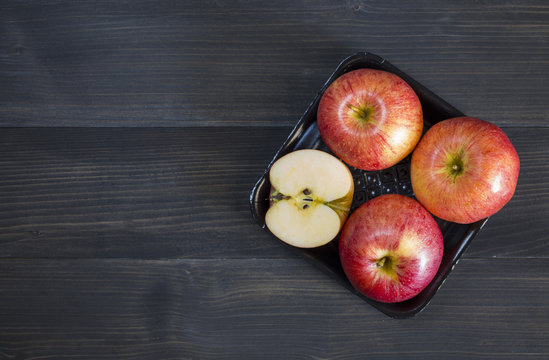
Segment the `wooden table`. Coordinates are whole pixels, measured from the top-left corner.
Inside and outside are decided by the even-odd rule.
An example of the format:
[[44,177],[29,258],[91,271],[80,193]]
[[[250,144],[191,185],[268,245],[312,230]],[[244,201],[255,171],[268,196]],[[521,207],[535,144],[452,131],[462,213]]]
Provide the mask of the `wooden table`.
[[[0,329],[0,359],[532,359],[549,359],[549,110],[549,5],[542,0],[403,2],[395,0],[349,1],[100,1],[80,0],[43,2],[3,0],[0,7]],[[505,129],[521,157],[521,172],[515,196],[505,208],[490,219],[426,309],[412,319],[392,320],[354,295],[252,222],[248,201],[251,188],[312,99],[341,60],[358,51],[368,51],[384,57],[463,112],[490,121]]]

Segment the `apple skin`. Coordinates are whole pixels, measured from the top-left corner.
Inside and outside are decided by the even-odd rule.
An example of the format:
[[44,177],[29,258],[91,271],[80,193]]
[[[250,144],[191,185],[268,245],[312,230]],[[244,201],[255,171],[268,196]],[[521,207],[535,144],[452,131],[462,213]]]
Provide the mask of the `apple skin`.
[[441,264],[444,246],[442,233],[435,220],[419,202],[403,195],[387,194],[375,198],[363,204],[350,215],[341,233],[339,241],[339,251],[342,267],[347,277],[356,290],[367,297],[380,302],[391,303],[404,301],[417,295],[432,281]]
[[447,221],[466,224],[486,218],[498,212],[512,197],[516,188],[520,167],[519,157],[513,145],[503,131],[497,126],[486,121],[470,117],[459,117],[445,120],[436,124],[428,130],[414,151],[411,162],[411,181],[416,198],[434,215]]
[[405,81],[396,75],[385,71],[370,69],[360,69],[346,73],[335,80],[324,93],[320,101],[317,113],[317,123],[322,139],[331,150],[346,163],[360,169],[371,171],[384,169],[393,166],[410,154],[420,139],[423,128],[423,114],[421,104],[417,95]]

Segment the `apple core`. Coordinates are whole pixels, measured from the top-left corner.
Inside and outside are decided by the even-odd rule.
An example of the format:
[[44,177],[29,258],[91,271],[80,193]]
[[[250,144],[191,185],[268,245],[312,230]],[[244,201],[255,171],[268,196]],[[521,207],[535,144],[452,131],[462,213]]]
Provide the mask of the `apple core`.
[[278,159],[271,167],[269,177],[271,184],[271,190],[269,198],[269,208],[265,216],[265,224],[273,234],[284,242],[297,247],[309,248],[324,245],[336,237],[344,223],[350,210],[353,196],[354,184],[352,176],[348,167],[335,157],[325,152],[311,149],[305,149],[292,152]]

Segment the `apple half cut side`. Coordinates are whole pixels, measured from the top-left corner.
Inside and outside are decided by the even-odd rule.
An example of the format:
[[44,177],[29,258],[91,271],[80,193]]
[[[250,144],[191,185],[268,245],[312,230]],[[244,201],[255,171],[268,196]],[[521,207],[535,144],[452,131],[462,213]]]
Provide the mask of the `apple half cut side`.
[[269,177],[271,183],[270,206],[265,216],[265,222],[268,229],[278,238],[288,244],[302,248],[311,248],[324,245],[334,239],[341,229],[349,213],[353,197],[354,185],[352,174],[346,165],[335,157],[323,151],[311,149],[305,149],[292,152],[278,159],[271,167]]

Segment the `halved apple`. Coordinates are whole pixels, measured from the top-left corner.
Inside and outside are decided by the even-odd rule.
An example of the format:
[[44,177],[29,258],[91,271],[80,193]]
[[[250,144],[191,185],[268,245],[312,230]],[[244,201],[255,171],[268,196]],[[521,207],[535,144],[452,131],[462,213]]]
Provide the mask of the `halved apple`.
[[323,151],[310,149],[305,149],[292,152],[280,158],[272,165],[269,176],[271,184],[270,205],[265,217],[265,221],[268,228],[276,237],[289,244],[297,247],[308,248],[322,246],[335,238],[341,229],[349,213],[353,197],[354,187],[352,174],[345,164],[335,157]]

